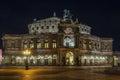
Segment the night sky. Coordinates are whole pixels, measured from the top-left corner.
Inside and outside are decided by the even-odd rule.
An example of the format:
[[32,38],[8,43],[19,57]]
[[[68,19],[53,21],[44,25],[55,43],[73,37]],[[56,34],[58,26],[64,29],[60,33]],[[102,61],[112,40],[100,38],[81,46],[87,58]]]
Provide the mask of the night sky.
[[[63,15],[63,10],[66,9],[70,10],[70,11],[73,15],[73,19],[78,18],[79,18],[79,22],[90,26],[92,27],[92,34],[95,35],[102,37],[109,37],[114,39],[113,49],[114,51],[119,50],[120,52],[120,7],[119,2],[105,0],[103,1],[99,0],[101,1],[95,0],[97,1],[88,0],[90,1],[84,0],[45,0],[23,0],[12,0],[6,1],[8,0],[2,0],[4,1],[0,1],[0,36],[1,38],[3,34],[8,34],[6,33],[13,34],[21,34],[28,33],[27,23],[28,24],[32,22],[34,18],[41,19],[47,18],[53,16],[53,12],[57,12],[56,13],[58,17],[62,17]],[[2,44],[0,44],[0,48],[2,48]]]

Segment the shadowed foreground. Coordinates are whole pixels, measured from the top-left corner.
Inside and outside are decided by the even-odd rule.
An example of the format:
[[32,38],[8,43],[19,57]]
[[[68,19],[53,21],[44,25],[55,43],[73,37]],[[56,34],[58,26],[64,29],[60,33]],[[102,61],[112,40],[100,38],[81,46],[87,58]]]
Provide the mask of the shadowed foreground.
[[[0,69],[0,80],[120,80],[120,76],[119,75],[105,74],[100,72],[103,72],[103,69],[87,69],[87,70],[79,68],[40,68],[34,69],[36,68],[27,70],[21,69],[16,69],[10,68],[12,69]],[[97,72],[97,73],[94,72],[98,71]]]

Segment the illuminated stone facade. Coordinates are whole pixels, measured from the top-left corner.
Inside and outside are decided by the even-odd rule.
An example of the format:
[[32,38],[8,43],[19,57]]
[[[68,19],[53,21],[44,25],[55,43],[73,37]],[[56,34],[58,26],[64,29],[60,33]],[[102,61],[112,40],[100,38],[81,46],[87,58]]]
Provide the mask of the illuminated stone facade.
[[22,51],[26,49],[30,49],[31,50],[31,54],[29,57],[29,65],[39,65],[37,66],[44,65],[42,66],[51,65],[76,65],[80,66],[85,65],[89,66],[90,65],[99,65],[97,66],[103,65],[107,65],[111,64],[112,60],[111,61],[112,49],[112,42],[113,42],[112,38],[102,38],[95,36],[91,34],[91,27],[83,24],[80,24],[77,19],[74,21],[73,22],[72,17],[69,10],[64,10],[64,13],[63,18],[59,18],[55,16],[57,15],[54,13],[54,16],[50,18],[39,20],[34,20],[33,23],[29,24],[28,25],[29,34],[5,34],[2,38],[3,42],[3,46],[4,50],[3,53],[3,57],[2,64],[15,65],[24,65],[25,63],[26,58],[22,53]]

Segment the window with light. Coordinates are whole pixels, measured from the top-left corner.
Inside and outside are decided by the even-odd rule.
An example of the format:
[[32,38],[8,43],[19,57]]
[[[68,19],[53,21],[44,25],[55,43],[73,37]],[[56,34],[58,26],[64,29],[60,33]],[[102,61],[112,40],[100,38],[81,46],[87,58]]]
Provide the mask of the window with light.
[[34,42],[32,40],[30,43],[30,48],[34,48]]
[[48,42],[45,42],[45,46],[44,44],[45,48],[49,48],[49,46]]
[[56,48],[56,42],[53,42],[52,46],[54,47],[52,48]]
[[41,48],[41,43],[39,42],[37,42],[37,48]]

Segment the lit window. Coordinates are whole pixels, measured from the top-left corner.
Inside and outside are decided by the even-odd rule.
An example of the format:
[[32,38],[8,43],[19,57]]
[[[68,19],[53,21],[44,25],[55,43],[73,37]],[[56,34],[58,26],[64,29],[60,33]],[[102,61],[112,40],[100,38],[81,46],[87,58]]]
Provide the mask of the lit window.
[[25,49],[27,48],[27,44],[25,42],[23,45],[24,50]]
[[48,48],[49,46],[48,42],[45,42],[45,48]]
[[89,42],[89,49],[92,49],[92,44],[93,43]]
[[37,48],[41,48],[41,43],[39,41],[37,44]]
[[34,44],[32,42],[30,45],[30,48],[34,48]]
[[23,49],[27,49],[28,47],[27,41],[26,39],[23,43]]
[[34,42],[32,40],[30,43],[30,48],[34,48]]
[[83,49],[86,50],[87,49],[86,44],[83,43]]
[[56,40],[53,40],[52,47],[55,48],[56,48],[57,44],[56,46]]
[[56,43],[54,42],[52,46],[54,47],[52,48],[56,48]]

